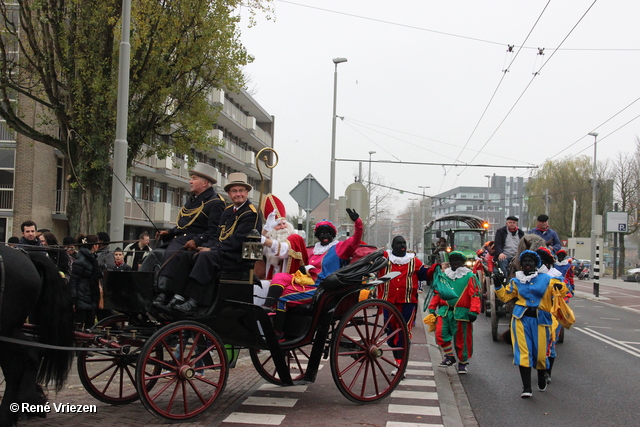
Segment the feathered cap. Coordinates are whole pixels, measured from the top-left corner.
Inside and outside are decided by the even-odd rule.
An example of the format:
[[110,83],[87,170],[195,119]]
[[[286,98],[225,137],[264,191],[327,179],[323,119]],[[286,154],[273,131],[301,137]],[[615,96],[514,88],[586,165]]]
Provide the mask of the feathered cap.
[[328,227],[333,231],[333,235],[336,236],[337,234],[337,230],[335,226],[331,221],[324,219],[323,220],[317,223],[316,224],[314,228],[314,234],[316,234],[321,227]]

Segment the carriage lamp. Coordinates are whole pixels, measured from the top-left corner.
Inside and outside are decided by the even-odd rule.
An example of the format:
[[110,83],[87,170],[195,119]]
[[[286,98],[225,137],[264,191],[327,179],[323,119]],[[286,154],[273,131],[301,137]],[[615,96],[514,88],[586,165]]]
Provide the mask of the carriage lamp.
[[254,261],[261,260],[263,255],[263,245],[261,242],[261,236],[259,232],[254,228],[247,236],[245,242],[243,242],[242,251],[242,258],[246,260],[252,260]]

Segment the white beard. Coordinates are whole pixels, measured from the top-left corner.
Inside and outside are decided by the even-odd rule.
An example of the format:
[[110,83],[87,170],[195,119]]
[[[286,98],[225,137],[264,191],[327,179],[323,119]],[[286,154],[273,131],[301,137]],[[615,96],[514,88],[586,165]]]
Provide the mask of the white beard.
[[289,224],[287,224],[287,227],[279,230],[274,229],[266,233],[266,237],[270,239],[275,240],[281,243],[286,242],[289,236],[294,233],[293,227]]
[[[287,223],[287,225],[285,228],[278,230],[274,229],[268,232],[267,233],[266,237],[272,240],[276,241],[280,243],[288,243],[287,241],[288,237],[294,233],[293,225]],[[283,264],[283,260],[277,256],[272,256],[270,250],[266,256],[266,260],[267,270],[269,267],[273,267],[274,273],[281,272],[281,265]]]

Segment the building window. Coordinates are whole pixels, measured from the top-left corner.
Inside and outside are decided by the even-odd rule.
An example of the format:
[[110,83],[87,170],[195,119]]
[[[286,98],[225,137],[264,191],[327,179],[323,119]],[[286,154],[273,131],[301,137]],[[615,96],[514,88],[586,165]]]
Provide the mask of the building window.
[[0,149],[0,210],[13,210],[13,201],[15,162],[15,149],[11,148],[12,149]]
[[143,177],[138,176],[134,176],[134,188],[133,195],[135,199],[140,200],[142,199],[143,189]]

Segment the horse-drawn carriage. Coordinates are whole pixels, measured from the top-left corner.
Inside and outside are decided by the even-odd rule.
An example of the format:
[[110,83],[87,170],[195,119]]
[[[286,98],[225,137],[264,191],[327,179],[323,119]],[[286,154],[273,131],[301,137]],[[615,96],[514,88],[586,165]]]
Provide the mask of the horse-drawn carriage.
[[[105,306],[120,313],[104,319],[88,331],[75,331],[75,343],[78,350],[77,367],[81,381],[89,393],[100,401],[116,405],[132,403],[139,398],[145,407],[157,417],[170,420],[186,420],[197,416],[213,406],[225,387],[230,367],[229,346],[247,348],[255,368],[266,381],[284,386],[314,382],[322,358],[329,358],[332,375],[337,387],[346,398],[354,402],[372,402],[387,397],[397,386],[403,375],[391,375],[392,370],[404,372],[408,359],[408,331],[401,314],[391,303],[377,299],[359,300],[360,290],[384,282],[375,276],[386,263],[382,251],[376,251],[337,271],[321,283],[310,305],[288,310],[284,342],[278,342],[267,309],[253,303],[254,278],[252,269],[221,274],[211,288],[210,305],[194,318],[167,317],[150,309],[153,297],[154,274],[142,272],[109,272],[104,283]],[[26,329],[37,336],[39,329],[25,325]]]

